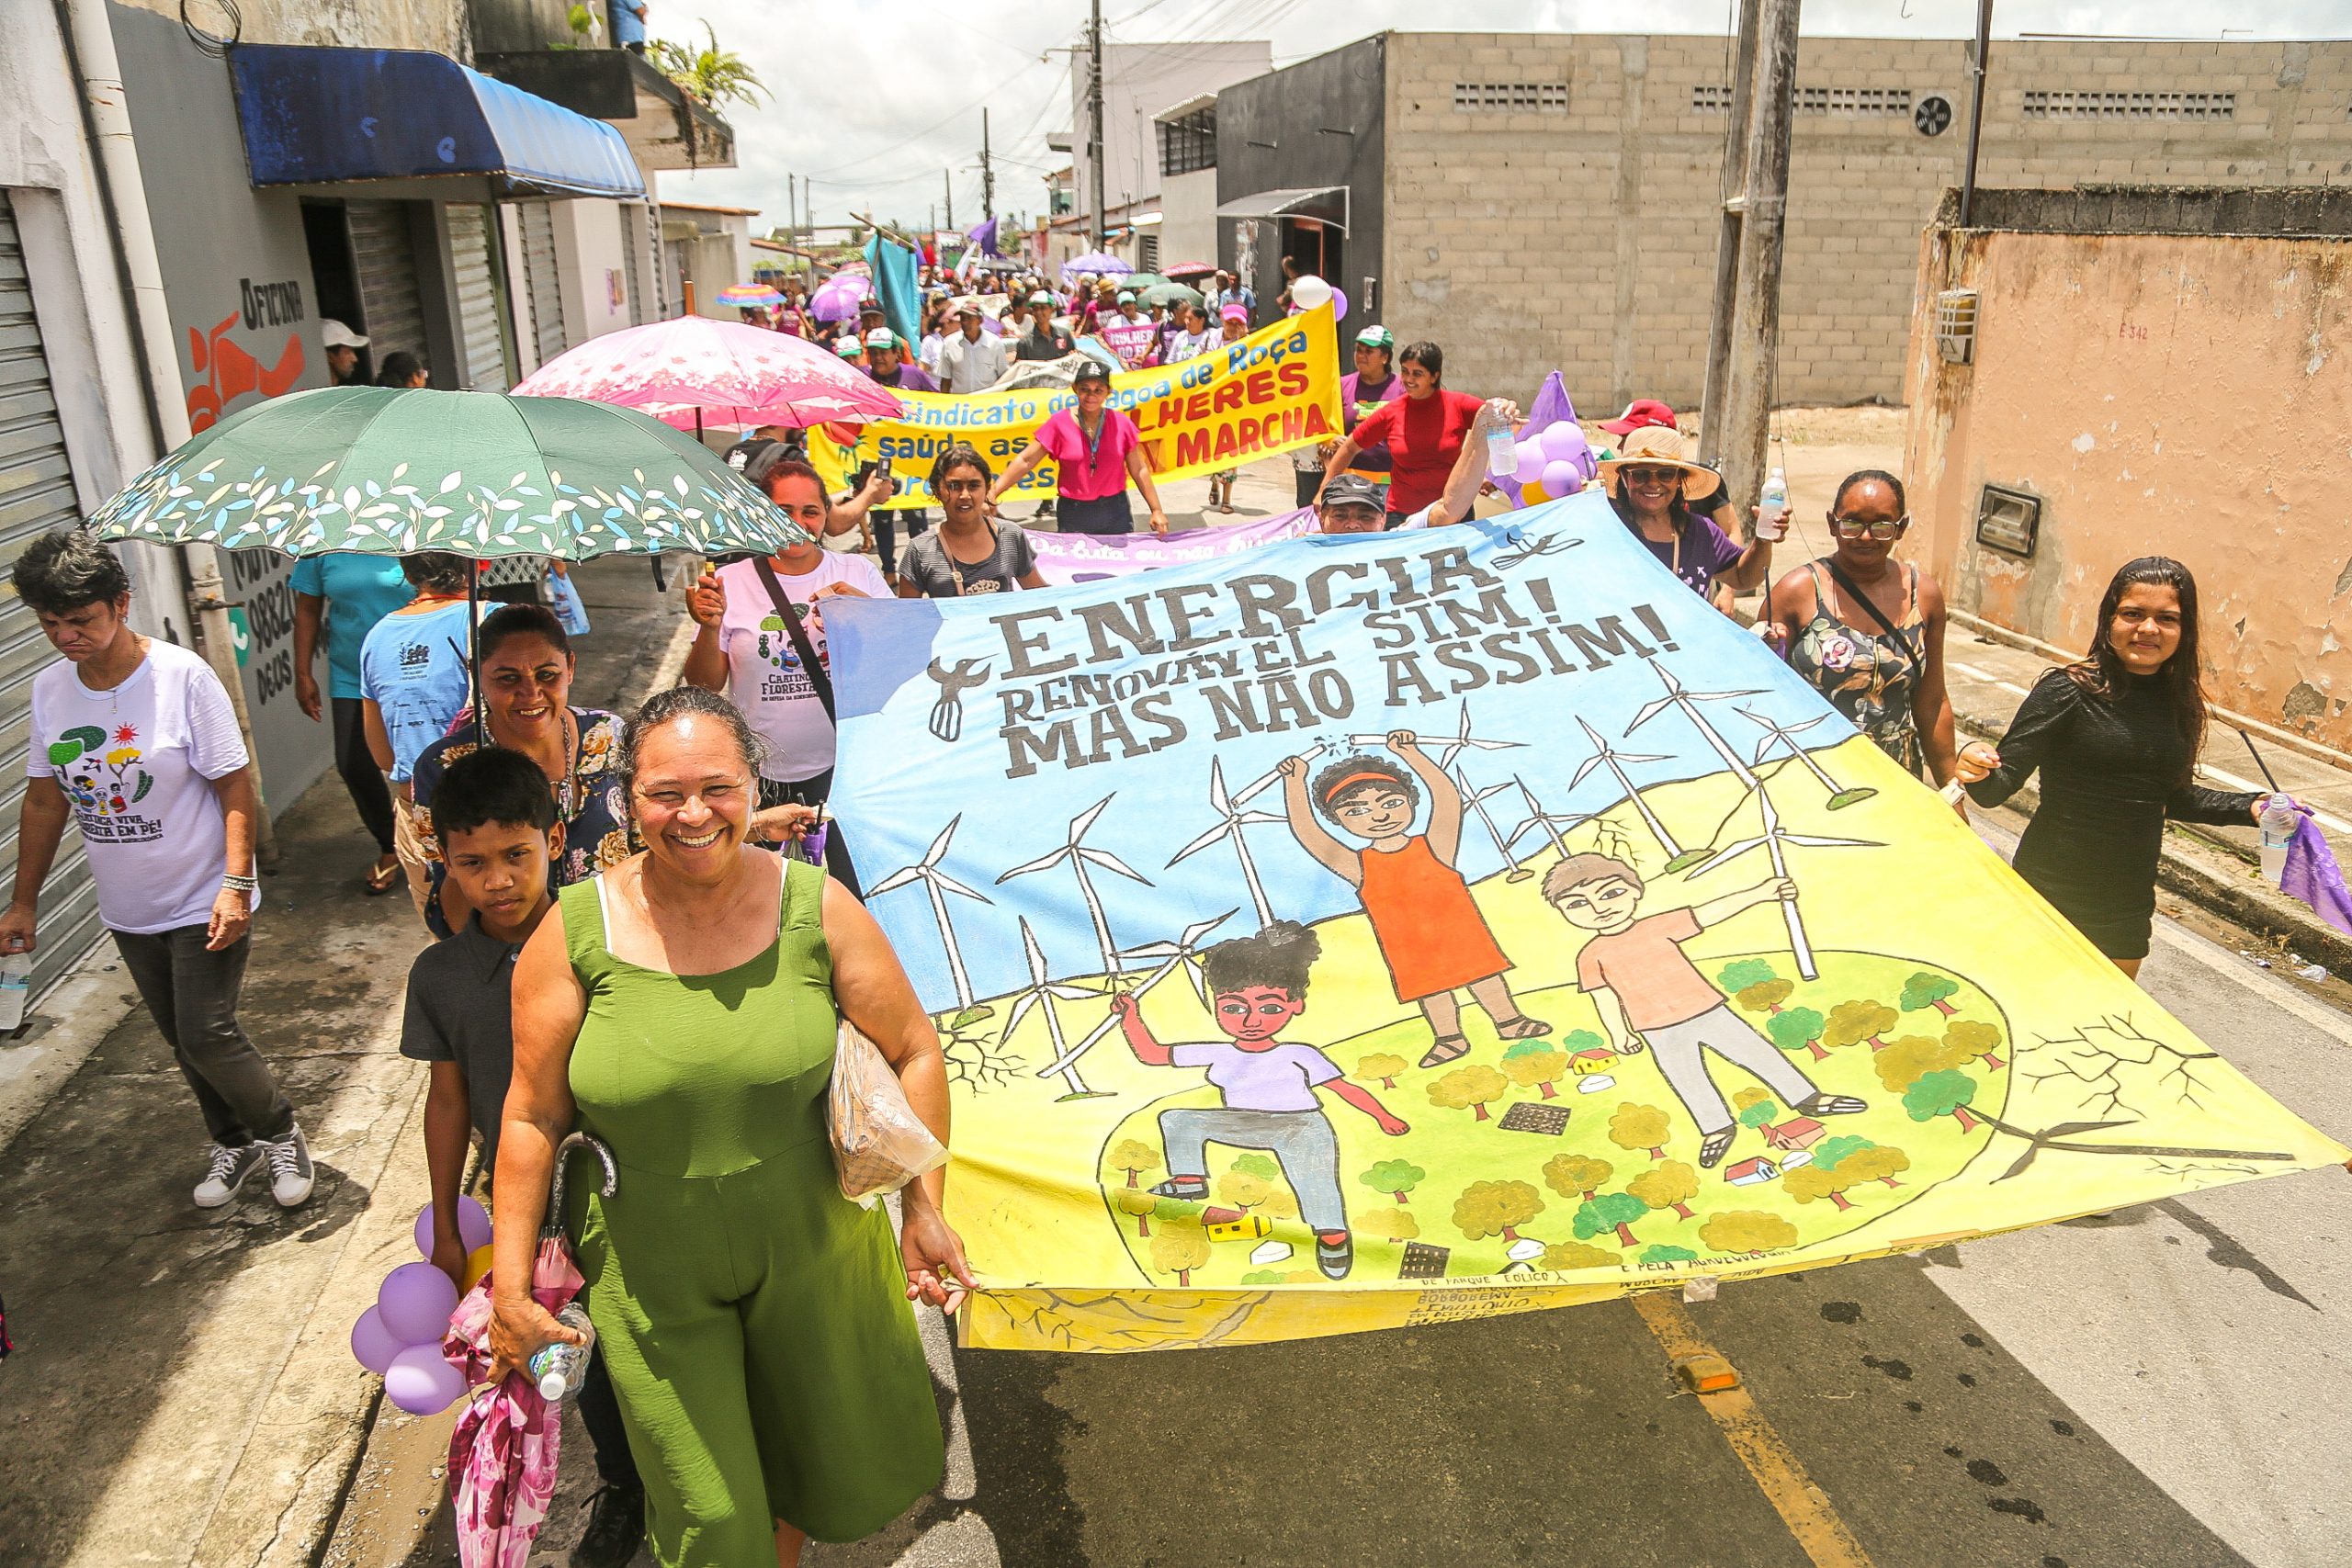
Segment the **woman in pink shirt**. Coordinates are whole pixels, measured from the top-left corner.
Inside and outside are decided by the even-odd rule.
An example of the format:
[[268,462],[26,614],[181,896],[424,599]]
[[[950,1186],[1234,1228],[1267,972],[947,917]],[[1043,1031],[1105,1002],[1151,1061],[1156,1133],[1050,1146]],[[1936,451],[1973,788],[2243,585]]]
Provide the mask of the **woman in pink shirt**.
[[1055,412],[988,491],[991,505],[1017,487],[1047,457],[1055,460],[1059,531],[1100,535],[1122,535],[1133,532],[1132,508],[1125,484],[1131,476],[1149,509],[1149,526],[1156,535],[1167,533],[1166,516],[1135,424],[1127,415],[1109,407],[1109,372],[1091,359],[1080,367],[1071,385],[1076,405]]

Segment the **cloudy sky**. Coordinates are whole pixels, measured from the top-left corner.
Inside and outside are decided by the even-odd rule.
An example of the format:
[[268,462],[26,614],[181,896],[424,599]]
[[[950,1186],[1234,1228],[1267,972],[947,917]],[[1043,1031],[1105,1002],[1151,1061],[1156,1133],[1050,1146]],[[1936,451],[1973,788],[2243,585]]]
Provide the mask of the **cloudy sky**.
[[[943,196],[943,171],[950,171],[959,226],[978,220],[980,107],[990,109],[999,210],[1033,214],[1042,207],[1047,134],[1070,125],[1068,51],[1083,38],[1085,0],[890,0],[869,7],[806,0],[648,0],[654,36],[700,40],[705,24],[756,68],[775,96],[767,104],[725,109],[738,133],[739,169],[695,175],[662,175],[667,197],[759,207],[763,224],[786,220],[786,173],[813,177],[817,220],[841,222],[853,209],[917,224]],[[1106,36],[1114,41],[1271,38],[1276,64],[1286,64],[1385,28],[1430,29],[1433,14],[1423,0],[1104,0]],[[2036,32],[2209,39],[2343,37],[2348,17],[2345,0],[2275,0],[2258,12],[2236,0],[1999,0],[1996,39]],[[1808,35],[1961,37],[1973,32],[1973,0],[1809,0],[1804,12]],[[1625,8],[1594,0],[1448,0],[1444,26],[1464,31],[1629,31]],[[1727,27],[1728,0],[1649,0],[1637,30],[1723,34]]]

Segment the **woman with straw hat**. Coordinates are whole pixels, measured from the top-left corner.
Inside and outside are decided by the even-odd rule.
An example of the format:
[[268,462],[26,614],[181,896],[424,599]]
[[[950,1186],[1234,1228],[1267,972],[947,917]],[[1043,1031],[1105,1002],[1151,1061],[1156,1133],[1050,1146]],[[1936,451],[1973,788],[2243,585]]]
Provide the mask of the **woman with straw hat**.
[[1617,514],[1658,560],[1696,592],[1712,599],[1718,585],[1736,592],[1753,589],[1764,581],[1770,564],[1771,541],[1758,537],[1744,547],[1731,539],[1713,520],[1692,513],[1684,497],[1692,489],[1711,493],[1718,477],[1689,455],[1689,439],[1675,431],[1652,425],[1631,431],[1615,457],[1599,464],[1600,479]]

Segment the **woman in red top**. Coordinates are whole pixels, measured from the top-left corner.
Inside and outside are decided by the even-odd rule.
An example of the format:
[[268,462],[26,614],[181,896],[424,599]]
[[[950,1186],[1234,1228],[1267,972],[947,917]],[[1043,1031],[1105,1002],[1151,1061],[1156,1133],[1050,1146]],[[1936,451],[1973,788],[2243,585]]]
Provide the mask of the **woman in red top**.
[[1339,442],[1325,467],[1325,481],[1348,468],[1365,449],[1386,444],[1392,473],[1386,503],[1388,527],[1395,528],[1407,517],[1439,499],[1482,404],[1478,398],[1442,388],[1442,349],[1427,341],[1408,344],[1400,354],[1398,376],[1405,394],[1368,416]]
[[[1549,1023],[1523,1015],[1504,977],[1512,964],[1500,950],[1455,862],[1464,807],[1455,784],[1420,749],[1414,732],[1401,729],[1385,738],[1398,762],[1364,755],[1349,756],[1323,770],[1309,785],[1307,759],[1295,756],[1282,762],[1286,819],[1300,845],[1321,864],[1356,888],[1400,1001],[1419,1003],[1434,1037],[1419,1066],[1432,1067],[1465,1055],[1471,1047],[1462,1031],[1458,990],[1465,990],[1488,1014],[1502,1040],[1520,1040],[1549,1032]],[[1341,830],[1368,840],[1365,849],[1350,849],[1316,820],[1317,812]],[[1410,832],[1422,791],[1430,795],[1430,816],[1424,834]]]

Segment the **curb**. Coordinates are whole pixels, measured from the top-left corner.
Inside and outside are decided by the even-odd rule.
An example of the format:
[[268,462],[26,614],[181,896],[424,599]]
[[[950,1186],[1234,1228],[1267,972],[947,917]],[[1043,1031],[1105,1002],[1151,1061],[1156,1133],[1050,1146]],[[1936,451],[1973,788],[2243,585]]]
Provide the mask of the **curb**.
[[[2210,839],[2189,826],[2168,824],[2160,853],[2157,885],[2249,933],[2283,945],[2333,971],[2352,973],[2352,939],[2325,923],[2309,907],[2267,884],[2250,859],[2233,846]],[[2007,724],[1996,725],[1955,707],[1955,728],[1968,735],[1996,741],[2006,733]],[[2030,816],[2039,804],[2038,785],[2030,783],[2002,807]]]

